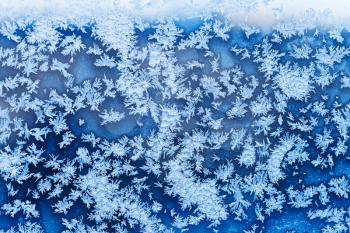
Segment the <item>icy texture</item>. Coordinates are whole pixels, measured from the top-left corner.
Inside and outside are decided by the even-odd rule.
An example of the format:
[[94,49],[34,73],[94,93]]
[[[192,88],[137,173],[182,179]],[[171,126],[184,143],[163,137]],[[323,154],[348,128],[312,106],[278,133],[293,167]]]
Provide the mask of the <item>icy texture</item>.
[[187,21],[170,19],[148,22],[119,15],[83,25],[46,21],[3,21],[0,28],[0,175],[0,232],[183,232],[348,232],[350,228],[350,211],[348,198],[350,193],[348,152],[350,124],[350,105],[349,32],[345,30],[330,30],[279,27],[268,33],[261,32],[257,27],[246,25],[233,25],[223,17],[218,16]]

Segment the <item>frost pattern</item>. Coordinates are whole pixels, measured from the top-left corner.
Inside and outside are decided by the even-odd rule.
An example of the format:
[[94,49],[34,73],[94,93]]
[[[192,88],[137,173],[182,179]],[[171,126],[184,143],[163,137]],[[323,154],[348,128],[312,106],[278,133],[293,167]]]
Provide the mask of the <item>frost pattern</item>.
[[[1,215],[8,223],[1,232],[232,232],[349,232],[350,209],[347,201],[350,191],[348,165],[348,142],[350,122],[349,31],[340,31],[286,29],[289,25],[280,25],[271,33],[260,32],[258,28],[246,25],[236,26],[219,17],[210,17],[192,22],[168,19],[151,23],[120,15],[82,25],[55,23],[49,21],[19,22],[5,22],[1,24],[0,51],[0,160],[1,188],[4,198],[0,199]],[[51,225],[44,221],[47,215],[53,216]],[[298,220],[309,224],[299,225]]]

